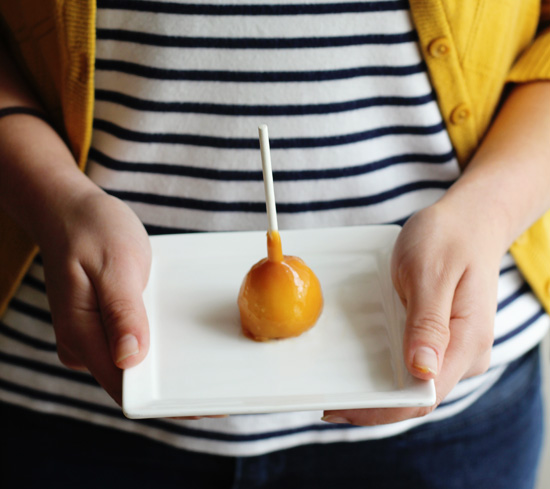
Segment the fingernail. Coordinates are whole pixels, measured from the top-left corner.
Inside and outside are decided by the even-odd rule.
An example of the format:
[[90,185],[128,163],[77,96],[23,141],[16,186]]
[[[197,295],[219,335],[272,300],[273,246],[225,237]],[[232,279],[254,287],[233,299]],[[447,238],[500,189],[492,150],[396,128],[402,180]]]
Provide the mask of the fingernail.
[[321,420],[327,422],[337,424],[351,424],[350,420],[346,419],[347,418],[331,415],[327,415],[323,417],[322,416]]
[[422,373],[431,373],[436,375],[438,371],[438,360],[436,352],[431,348],[421,346],[423,347],[419,347],[415,353],[413,361],[413,367]]
[[139,344],[137,339],[134,335],[130,334],[126,334],[119,339],[116,345],[115,352],[116,363],[119,363],[128,358],[139,353]]

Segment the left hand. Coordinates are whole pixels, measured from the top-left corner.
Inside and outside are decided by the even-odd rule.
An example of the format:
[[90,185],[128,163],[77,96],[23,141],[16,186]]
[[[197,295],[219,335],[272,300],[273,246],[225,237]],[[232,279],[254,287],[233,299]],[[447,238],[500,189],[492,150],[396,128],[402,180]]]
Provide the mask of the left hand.
[[404,339],[404,357],[407,368],[412,375],[421,379],[435,379],[437,403],[430,407],[391,408],[326,411],[323,419],[328,422],[373,425],[391,423],[428,414],[443,400],[461,379],[484,373],[489,366],[493,335],[500,261],[506,249],[505,240],[497,228],[487,224],[487,219],[479,216],[478,210],[463,203],[459,208],[443,200],[417,213],[404,226],[395,245],[392,260],[392,277],[394,285],[406,309],[406,321]]

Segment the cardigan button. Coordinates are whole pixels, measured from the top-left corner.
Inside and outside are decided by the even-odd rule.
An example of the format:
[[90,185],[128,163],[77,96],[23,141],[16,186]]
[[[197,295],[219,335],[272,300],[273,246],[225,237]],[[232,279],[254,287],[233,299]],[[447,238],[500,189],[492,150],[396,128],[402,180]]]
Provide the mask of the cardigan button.
[[436,58],[440,58],[445,56],[449,53],[451,49],[451,45],[449,41],[446,37],[442,37],[434,39],[429,43],[427,50],[430,55]]
[[457,125],[461,125],[465,123],[471,116],[471,112],[469,108],[466,104],[462,103],[455,107],[452,111],[450,116],[450,120],[452,124]]

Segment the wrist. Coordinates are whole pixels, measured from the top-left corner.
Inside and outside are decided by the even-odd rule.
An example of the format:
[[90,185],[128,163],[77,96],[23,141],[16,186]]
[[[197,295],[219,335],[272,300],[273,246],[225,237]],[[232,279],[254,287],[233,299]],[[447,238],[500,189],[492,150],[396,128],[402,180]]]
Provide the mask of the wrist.
[[98,195],[105,195],[103,191],[93,183],[75,167],[73,172],[55,172],[49,180],[50,185],[42,186],[40,190],[42,192],[44,205],[33,205],[34,211],[29,217],[27,223],[31,234],[42,249],[52,240],[52,236],[62,239],[70,233],[72,223],[78,224],[77,214],[83,203]]
[[509,210],[509,203],[504,200],[501,192],[494,188],[494,182],[487,182],[483,179],[470,177],[465,175],[454,184],[448,191],[434,206],[438,210],[444,215],[444,219],[469,241],[479,248],[480,252],[485,249],[500,259],[506,252],[516,238],[514,228],[515,215]]
[[3,118],[0,127],[0,191],[0,205],[39,245],[51,236],[57,222],[72,202],[88,194],[102,192],[78,168],[73,156],[63,141],[51,127],[39,118],[22,115],[14,115]]
[[451,188],[444,200],[457,200],[459,204],[469,206],[473,218],[483,223],[485,227],[494,227],[496,235],[500,236],[507,249],[527,229],[550,208],[550,193],[548,189],[550,175],[548,135],[550,130],[550,84],[547,80],[542,82],[520,84],[515,87],[505,101],[472,159],[468,164],[461,178]]

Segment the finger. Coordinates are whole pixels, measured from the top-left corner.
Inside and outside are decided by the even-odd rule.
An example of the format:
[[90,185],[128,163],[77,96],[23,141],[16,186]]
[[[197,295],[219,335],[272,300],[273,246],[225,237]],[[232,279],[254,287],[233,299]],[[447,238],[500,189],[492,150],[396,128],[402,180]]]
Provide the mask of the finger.
[[71,263],[64,274],[54,280],[50,280],[50,303],[57,343],[61,360],[76,365],[83,365],[118,404],[121,404],[122,396],[122,372],[112,361],[106,336],[102,324],[95,292],[85,272],[79,264]]
[[465,373],[462,378],[464,379],[476,376],[481,375],[487,372],[491,364],[491,352],[489,351],[480,356],[475,362]]
[[446,360],[445,355],[450,339],[450,320],[455,289],[450,282],[445,283],[445,279],[436,280],[425,277],[415,277],[415,283],[402,288],[403,300],[406,304],[407,312],[403,344],[405,364],[412,375],[425,380],[436,378],[436,391],[439,399],[433,406],[425,407],[384,408],[326,411],[322,420],[333,423],[346,423],[364,426],[369,426],[392,423],[412,418],[424,416],[433,410],[439,403],[441,398],[450,391],[452,382],[443,374],[438,378]]
[[392,423],[403,420],[427,415],[435,409],[448,395],[461,379],[484,373],[489,365],[493,340],[494,314],[496,307],[496,294],[492,292],[496,290],[498,278],[478,276],[467,269],[460,281],[455,293],[449,322],[450,340],[446,349],[440,374],[435,378],[436,402],[433,406],[425,407],[340,410],[326,411],[323,420],[334,423],[346,423],[367,426]]
[[323,421],[335,424],[349,424],[359,426],[374,426],[393,423],[405,420],[424,416],[433,410],[431,407],[425,408],[416,407],[412,408],[380,408],[364,409],[342,410],[328,410],[324,412]]
[[455,290],[457,285],[450,277],[440,276],[424,276],[409,285],[404,291],[406,304],[406,319],[403,346],[405,364],[412,375],[425,380],[435,378],[441,370],[445,354],[450,338],[450,332],[449,325]]
[[[358,409],[326,411],[322,419],[327,422],[341,424],[345,423],[362,426],[372,426],[393,423],[414,418],[422,417],[430,413],[439,405],[461,378],[464,371],[461,367],[463,358],[459,353],[461,348],[452,348],[453,339],[451,339],[444,358],[442,368],[440,374],[434,379],[436,394],[436,401],[432,406],[391,408]],[[451,320],[451,327],[457,326]]]
[[[448,348],[449,352],[456,356],[457,366],[457,373],[461,379],[485,373],[490,364],[492,348],[494,340],[494,324],[497,306],[498,272],[492,273],[481,273],[476,269],[467,269],[457,289],[451,314],[452,320],[451,325],[453,338]],[[451,363],[451,367],[455,364]]]
[[58,342],[57,345],[57,351],[58,357],[61,363],[66,367],[75,370],[83,371],[87,371],[87,369],[83,363],[65,347]]
[[109,395],[121,406],[122,401],[122,370],[116,366],[113,362],[110,354],[109,347],[102,325],[101,318],[99,312],[83,310],[76,310],[71,316],[71,321],[79,325],[78,337],[74,340],[78,347],[79,355],[92,375]]
[[96,291],[102,322],[108,342],[112,360],[116,366],[123,369],[136,365],[146,356],[149,346],[149,329],[147,316],[142,295],[147,280],[143,278],[148,272],[140,271],[136,264],[125,258],[121,258],[116,263],[104,268],[98,277],[91,278]]

